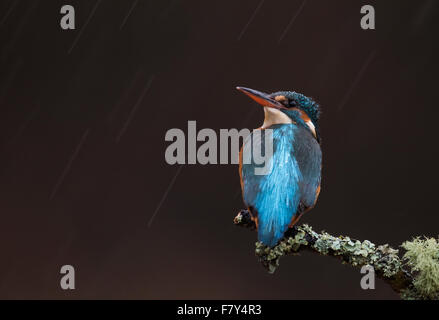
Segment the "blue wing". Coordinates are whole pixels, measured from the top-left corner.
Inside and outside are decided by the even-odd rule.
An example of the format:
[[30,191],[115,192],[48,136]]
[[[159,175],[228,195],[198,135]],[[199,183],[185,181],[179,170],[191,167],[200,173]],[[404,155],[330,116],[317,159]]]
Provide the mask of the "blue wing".
[[[283,236],[294,217],[304,211],[300,208],[312,207],[316,199],[316,189],[320,184],[320,178],[321,156],[320,147],[309,131],[300,126],[292,125],[276,125],[271,127],[273,135],[273,156],[268,160],[271,169],[266,175],[255,175],[255,168],[259,167],[251,160],[249,164],[243,163],[241,167],[241,179],[244,201],[258,223],[258,240],[269,246],[274,246]],[[261,144],[265,151],[265,140],[262,134],[260,139],[252,133],[243,144],[253,143],[253,145]]]
[[[300,214],[314,206],[317,200],[320,191],[322,160],[322,154],[320,146],[316,139],[303,127],[298,127],[297,131],[301,138],[299,139],[295,139],[293,143],[293,151],[301,173],[303,178],[299,181],[300,199],[300,206],[298,214]],[[306,130],[308,132],[302,132]]]

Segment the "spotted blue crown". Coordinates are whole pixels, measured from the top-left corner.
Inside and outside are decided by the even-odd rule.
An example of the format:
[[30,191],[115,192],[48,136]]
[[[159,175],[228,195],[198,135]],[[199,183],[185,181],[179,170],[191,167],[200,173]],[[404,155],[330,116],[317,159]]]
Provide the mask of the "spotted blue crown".
[[285,96],[289,101],[295,101],[297,107],[303,110],[309,117],[315,126],[317,127],[320,116],[320,105],[310,98],[300,93],[292,91],[281,91],[271,94],[272,98],[273,97],[281,95]]

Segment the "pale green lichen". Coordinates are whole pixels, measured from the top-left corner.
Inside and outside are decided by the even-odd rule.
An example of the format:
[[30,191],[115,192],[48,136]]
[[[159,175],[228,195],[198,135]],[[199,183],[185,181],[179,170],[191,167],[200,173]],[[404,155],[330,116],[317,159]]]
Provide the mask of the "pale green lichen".
[[[394,249],[387,244],[378,246],[367,240],[363,241],[355,240],[345,236],[335,237],[325,232],[317,233],[308,225],[302,225],[292,230],[273,248],[267,247],[260,242],[256,242],[256,255],[271,274],[279,267],[279,261],[282,256],[289,255],[296,255],[303,249],[311,250],[323,255],[328,255],[339,258],[343,263],[359,267],[366,265],[370,265],[374,267],[376,274],[389,283],[396,292],[400,293],[403,299],[439,299],[439,241],[432,238],[417,238],[412,241],[405,242],[402,246],[406,251],[404,257],[400,259],[398,250]],[[235,219],[235,224],[255,229],[255,225],[248,216],[241,213]]]
[[273,248],[265,247],[260,241],[256,245],[256,254],[270,273],[273,273],[279,265],[279,259],[283,256],[289,254],[297,254],[302,247],[313,250],[323,255],[329,255],[339,257],[343,263],[349,264],[355,266],[372,265],[376,271],[386,277],[390,278],[396,275],[401,270],[401,262],[398,256],[398,250],[393,249],[387,245],[377,247],[367,239],[363,242],[342,236],[335,237],[325,232],[318,234],[308,225],[304,225],[296,228],[294,236],[285,237],[278,245]]
[[403,297],[407,299],[439,299],[439,241],[433,238],[424,238],[422,239],[418,237],[410,241],[404,242],[402,246],[407,251],[404,255],[404,259],[407,264],[415,274],[415,278],[413,282],[413,288],[403,291]]

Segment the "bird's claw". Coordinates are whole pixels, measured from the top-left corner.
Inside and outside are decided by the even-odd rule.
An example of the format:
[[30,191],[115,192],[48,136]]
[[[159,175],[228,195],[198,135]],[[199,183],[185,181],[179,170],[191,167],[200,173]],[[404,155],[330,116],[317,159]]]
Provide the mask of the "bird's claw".
[[237,225],[250,228],[256,228],[256,226],[252,218],[250,211],[247,209],[242,209],[234,219],[234,224]]
[[293,227],[288,228],[284,235],[285,238],[294,237],[295,237],[299,230],[297,226],[298,225],[294,225]]

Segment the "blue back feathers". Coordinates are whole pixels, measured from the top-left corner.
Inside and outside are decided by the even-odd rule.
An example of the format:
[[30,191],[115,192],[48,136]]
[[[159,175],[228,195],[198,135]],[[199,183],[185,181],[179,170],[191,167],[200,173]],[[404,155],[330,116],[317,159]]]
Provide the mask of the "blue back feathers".
[[258,214],[258,237],[260,241],[269,246],[274,246],[283,236],[295,213],[299,203],[299,182],[301,175],[297,162],[292,152],[293,143],[295,127],[292,125],[285,125],[273,131],[273,138],[274,142],[273,155],[271,159],[271,172],[262,179],[259,185],[259,191],[256,197],[254,206]]
[[[317,196],[317,190],[320,185],[322,156],[320,146],[300,116],[300,112],[296,110],[291,110],[288,114],[295,122],[295,124],[278,124],[271,126],[273,141],[273,154],[270,160],[271,171],[265,175],[256,175],[254,169],[259,166],[254,163],[247,164],[243,163],[241,171],[243,186],[243,195],[244,201],[254,217],[258,219],[258,239],[266,245],[272,247],[276,245],[287,230],[294,216],[300,214],[308,208],[314,206]],[[261,144],[261,149],[265,150],[265,138],[257,139],[252,133],[243,144],[247,145],[252,139],[252,145]]]

